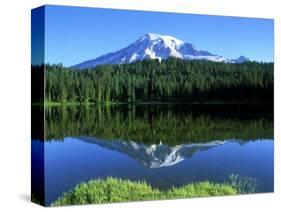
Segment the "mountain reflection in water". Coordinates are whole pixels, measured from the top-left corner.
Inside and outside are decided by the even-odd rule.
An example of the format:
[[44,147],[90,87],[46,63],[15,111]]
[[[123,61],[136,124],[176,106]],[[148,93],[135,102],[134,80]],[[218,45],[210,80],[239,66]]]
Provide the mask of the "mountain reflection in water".
[[126,141],[112,141],[102,140],[94,138],[88,137],[79,137],[78,139],[88,143],[95,144],[99,146],[110,150],[117,151],[130,157],[141,163],[144,166],[148,168],[157,168],[169,166],[172,166],[182,161],[187,158],[191,158],[195,153],[201,151],[205,151],[211,148],[219,146],[224,144],[229,141],[214,141],[206,143],[184,144],[174,146],[170,146],[166,144],[161,144],[163,143],[149,145],[141,144],[137,143],[133,141],[128,142]]

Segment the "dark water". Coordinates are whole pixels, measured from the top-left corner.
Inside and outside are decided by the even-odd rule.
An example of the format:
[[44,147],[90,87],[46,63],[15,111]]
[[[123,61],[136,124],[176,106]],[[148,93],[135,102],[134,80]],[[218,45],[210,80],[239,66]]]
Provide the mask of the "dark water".
[[44,144],[45,160],[45,191],[47,204],[51,203],[65,192],[70,190],[79,182],[97,178],[105,178],[109,176],[133,180],[145,180],[153,186],[162,189],[167,189],[173,186],[180,186],[189,182],[208,180],[214,182],[224,182],[233,174],[243,177],[255,178],[259,184],[258,192],[273,192],[273,154],[274,150],[273,133],[273,115],[272,110],[269,106],[259,105],[140,105],[136,106],[85,107],[55,107],[46,109],[46,142],[35,140],[32,143],[33,148],[40,148]]

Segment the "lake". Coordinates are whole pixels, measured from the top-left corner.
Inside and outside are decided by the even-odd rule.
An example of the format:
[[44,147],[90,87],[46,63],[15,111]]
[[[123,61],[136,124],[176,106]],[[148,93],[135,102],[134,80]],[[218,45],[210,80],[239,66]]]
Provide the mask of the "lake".
[[97,106],[82,107],[76,106],[46,107],[45,112],[45,122],[46,138],[44,142],[38,138],[33,138],[32,149],[44,148],[45,158],[45,189],[47,206],[80,182],[98,178],[114,177],[133,180],[144,180],[154,187],[164,190],[173,187],[177,187],[190,182],[207,181],[222,183],[227,182],[232,174],[236,175],[242,178],[253,179],[257,182],[258,186],[257,192],[273,192],[274,161],[273,116],[272,105],[249,104],[227,104],[223,105],[215,104],[174,105],[168,104],[143,104],[139,105]]

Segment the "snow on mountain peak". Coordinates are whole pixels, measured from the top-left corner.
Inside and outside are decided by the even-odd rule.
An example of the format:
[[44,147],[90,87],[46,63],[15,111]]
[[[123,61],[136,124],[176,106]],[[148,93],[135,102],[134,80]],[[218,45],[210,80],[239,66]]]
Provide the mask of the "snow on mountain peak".
[[154,33],[148,33],[143,36],[144,39],[147,38],[151,40],[152,41],[163,41],[165,45],[166,44],[170,44],[180,46],[178,45],[184,44],[184,42],[172,36],[167,35],[163,35]]
[[105,64],[121,64],[130,63],[141,60],[148,59],[157,59],[160,61],[166,59],[170,57],[174,57],[189,60],[205,60],[217,62],[240,63],[247,61],[249,61],[249,59],[243,56],[241,56],[234,60],[227,59],[221,56],[215,55],[207,51],[201,50],[197,50],[192,44],[184,42],[172,36],[168,35],[163,35],[155,33],[147,33],[130,45],[126,47],[115,52],[109,53],[101,56],[95,59],[86,61],[73,66],[71,67],[79,69],[88,68],[92,68],[98,65]]

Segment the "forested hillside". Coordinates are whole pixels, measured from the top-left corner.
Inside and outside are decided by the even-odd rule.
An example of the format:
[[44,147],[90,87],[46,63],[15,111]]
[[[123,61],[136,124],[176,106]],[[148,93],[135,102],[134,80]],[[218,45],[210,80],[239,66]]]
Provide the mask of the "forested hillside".
[[244,101],[273,102],[273,63],[246,62],[241,64],[223,63],[204,61],[190,61],[172,58],[160,62],[157,60],[151,60],[119,65],[106,65],[98,66],[93,69],[77,70],[64,67],[61,65],[46,65],[46,89],[45,100],[49,102],[69,102],[92,103],[119,103],[121,102],[130,103],[150,101],[175,102],[228,101]]

